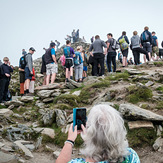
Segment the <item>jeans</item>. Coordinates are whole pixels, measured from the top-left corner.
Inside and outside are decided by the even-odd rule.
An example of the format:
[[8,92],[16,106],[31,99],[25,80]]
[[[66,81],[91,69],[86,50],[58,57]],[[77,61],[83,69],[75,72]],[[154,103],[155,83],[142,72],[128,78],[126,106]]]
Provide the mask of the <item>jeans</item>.
[[133,51],[134,61],[136,65],[140,64],[140,53],[141,53],[145,54],[148,61],[149,61],[149,59],[148,52],[143,49],[139,47],[137,48],[135,48],[131,51]]
[[83,71],[83,63],[79,64],[81,65],[75,65],[74,69],[75,67],[75,80],[77,80],[82,79]]
[[94,76],[98,76],[97,75],[98,64],[100,64],[101,69],[100,74],[100,76],[104,75],[104,54],[100,53],[95,53],[94,56]]
[[1,82],[0,87],[0,102],[4,101],[2,100],[6,101],[7,97],[8,88],[10,79],[6,77],[5,77],[1,79],[0,80],[0,84]]
[[114,73],[116,70],[116,52],[108,52],[107,59],[108,66],[109,68],[109,72],[111,72],[112,71],[111,64],[112,63],[114,67],[113,70]]

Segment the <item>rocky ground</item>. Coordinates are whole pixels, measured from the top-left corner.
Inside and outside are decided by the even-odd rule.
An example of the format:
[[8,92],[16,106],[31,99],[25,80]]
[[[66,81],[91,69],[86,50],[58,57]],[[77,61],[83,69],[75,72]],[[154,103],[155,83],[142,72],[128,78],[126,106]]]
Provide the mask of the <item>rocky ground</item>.
[[[77,83],[72,80],[67,84],[64,83],[64,78],[61,72],[63,68],[60,68],[56,83],[48,86],[40,86],[43,77],[39,72],[40,59],[35,61],[35,67],[37,74],[35,93],[33,97],[23,96],[25,97],[14,96],[12,101],[6,102],[5,105],[0,105],[0,163],[14,162],[37,163],[51,163],[55,161],[67,137],[67,132],[70,124],[73,121],[72,108],[77,107],[86,107],[88,112],[94,104],[101,103],[106,103],[112,106],[120,112],[125,119],[125,123],[128,133],[127,137],[128,137],[130,147],[136,150],[140,157],[142,163],[163,163],[163,77],[163,61],[151,62],[138,66],[134,66],[118,69],[117,73],[113,74],[105,74],[105,77],[94,77],[90,76],[86,78],[82,84]],[[12,81],[12,92],[14,95],[18,95],[18,72],[15,70]],[[77,157],[81,157],[79,149],[82,145],[83,142],[80,136],[78,136],[73,153],[73,158]]]

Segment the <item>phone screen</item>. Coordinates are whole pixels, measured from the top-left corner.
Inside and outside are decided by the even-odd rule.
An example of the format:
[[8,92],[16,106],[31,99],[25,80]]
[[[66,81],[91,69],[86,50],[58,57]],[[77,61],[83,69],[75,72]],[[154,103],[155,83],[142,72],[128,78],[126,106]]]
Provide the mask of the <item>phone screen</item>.
[[84,108],[78,108],[80,109],[76,109],[76,120],[77,130],[82,130],[81,125],[82,123],[85,127],[86,125],[86,109]]

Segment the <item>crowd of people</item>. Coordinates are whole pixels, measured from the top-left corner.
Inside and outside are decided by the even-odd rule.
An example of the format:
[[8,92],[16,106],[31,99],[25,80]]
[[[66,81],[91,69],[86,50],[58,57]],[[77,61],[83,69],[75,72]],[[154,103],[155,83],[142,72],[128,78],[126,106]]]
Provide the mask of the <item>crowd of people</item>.
[[[74,43],[79,40],[79,28],[77,31],[73,30],[72,35],[73,36],[67,37],[71,39],[66,39],[66,46],[63,48],[64,54],[59,58],[65,72],[65,82],[68,82],[73,79],[77,82],[81,82],[87,77],[88,65],[91,65],[92,69],[91,76],[104,76],[105,70],[105,63],[109,73],[116,73],[116,63],[117,49],[118,51],[118,59],[122,64],[122,68],[133,64],[137,65],[141,64],[140,57],[140,53],[144,54],[144,62],[152,60],[154,61],[159,60],[159,53],[158,40],[155,32],[149,32],[149,27],[144,27],[144,30],[140,36],[140,38],[137,31],[134,31],[131,40],[131,44],[128,38],[125,31],[123,31],[121,36],[116,40],[111,32],[107,34],[107,41],[100,40],[100,35],[92,36],[91,40],[91,44],[87,53],[83,47],[79,45],[75,50],[71,46],[71,41]],[[22,56],[19,62],[20,86],[20,95],[31,95],[34,93],[35,71],[33,67],[33,61],[32,56],[35,50],[32,46],[27,54],[24,48],[22,51]],[[43,85],[48,85],[54,83],[58,72],[58,61],[55,52],[59,50],[60,42],[56,40],[53,42],[52,40],[48,49],[44,48],[45,53],[42,57],[42,61],[41,72],[44,76]],[[6,94],[11,76],[10,73],[12,69],[9,62],[9,59],[5,58],[4,63],[0,68],[5,71],[1,77],[1,81],[4,77],[2,88],[0,92],[0,102],[4,100],[6,96]],[[131,49],[133,54],[134,60],[132,58],[128,59],[129,48]],[[74,71],[75,75],[73,76]],[[6,69],[10,69],[10,71]],[[163,47],[163,41],[162,44]]]

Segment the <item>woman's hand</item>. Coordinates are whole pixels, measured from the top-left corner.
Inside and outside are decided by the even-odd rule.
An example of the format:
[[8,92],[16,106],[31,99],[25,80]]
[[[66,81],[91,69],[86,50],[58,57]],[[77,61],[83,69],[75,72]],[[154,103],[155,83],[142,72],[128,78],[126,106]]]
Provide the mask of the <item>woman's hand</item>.
[[77,137],[77,133],[78,135],[77,130],[77,124],[74,128],[74,132],[73,129],[73,123],[71,123],[68,134],[68,140],[70,140],[75,141]]

